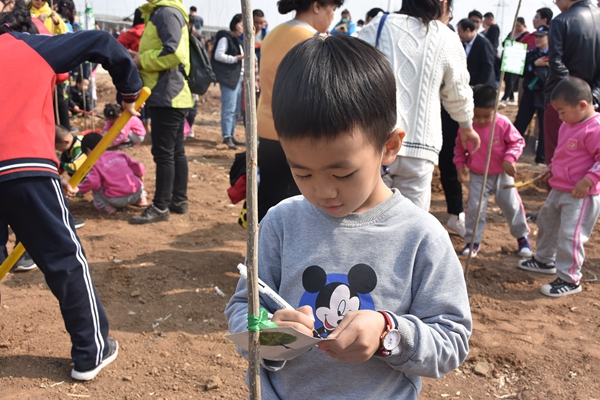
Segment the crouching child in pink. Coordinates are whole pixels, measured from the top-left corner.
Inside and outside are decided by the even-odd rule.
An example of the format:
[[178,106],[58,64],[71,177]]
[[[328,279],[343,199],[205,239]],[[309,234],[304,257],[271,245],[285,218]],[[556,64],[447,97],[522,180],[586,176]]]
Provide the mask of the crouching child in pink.
[[[123,208],[128,205],[147,206],[146,192],[143,187],[143,180],[146,170],[142,164],[132,159],[124,152],[105,151],[92,168],[85,179],[79,186],[79,193],[85,193],[91,190],[94,198],[94,205],[98,210],[111,214],[119,208]],[[81,144],[82,150],[88,156],[103,137],[97,133],[91,133],[83,137]]]
[[[143,141],[146,135],[146,131],[142,122],[137,116],[132,116],[125,125],[118,136],[113,141],[111,144],[111,148],[123,148],[130,147],[134,145],[140,145]],[[107,121],[103,129],[103,136],[112,127],[115,121],[119,118],[123,111],[121,105],[114,103],[105,104],[104,115]]]

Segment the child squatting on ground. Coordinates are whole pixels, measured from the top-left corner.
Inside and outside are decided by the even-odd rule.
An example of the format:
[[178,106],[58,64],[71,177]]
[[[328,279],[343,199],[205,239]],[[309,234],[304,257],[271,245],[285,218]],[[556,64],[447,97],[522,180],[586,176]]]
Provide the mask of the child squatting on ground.
[[[83,194],[91,190],[94,198],[93,203],[97,210],[112,214],[119,208],[123,208],[128,205],[147,206],[147,195],[143,187],[143,180],[146,170],[143,164],[132,159],[123,152],[106,150],[92,168],[83,182],[79,184],[79,192]],[[102,135],[95,133],[90,133],[83,137],[81,146],[84,153],[88,156],[102,139]]]
[[[123,148],[130,147],[134,145],[140,145],[143,141],[146,135],[146,130],[140,118],[132,116],[125,125],[118,135],[111,144],[111,148]],[[121,105],[114,103],[109,103],[105,105],[103,113],[107,121],[102,131],[102,135],[105,135],[115,122],[121,115],[123,111]]]
[[[421,376],[439,377],[459,366],[467,355],[472,323],[463,271],[446,231],[434,217],[417,207],[396,189],[389,189],[380,177],[381,168],[395,160],[405,133],[394,129],[396,118],[396,95],[394,74],[382,53],[363,41],[343,35],[327,37],[314,37],[295,46],[285,57],[279,67],[273,90],[273,114],[276,129],[292,173],[302,195],[289,198],[270,209],[261,223],[258,257],[260,278],[298,310],[280,310],[270,299],[261,299],[261,305],[273,314],[272,321],[279,326],[292,326],[310,336],[315,328],[321,337],[334,338],[291,360],[277,362],[263,359],[261,373],[262,394],[264,399],[416,399],[421,388]],[[247,283],[242,277],[225,311],[231,333],[246,331],[248,323]],[[390,341],[383,347],[383,336]]]
[[[515,163],[522,153],[525,144],[522,136],[507,118],[501,114],[497,114],[495,126],[492,151],[482,210],[479,221],[477,232],[473,232],[476,221],[479,198],[483,183],[483,179],[487,158],[487,152],[481,151],[471,154],[472,146],[468,144],[468,149],[464,148],[460,140],[460,129],[456,142],[454,162],[457,169],[459,182],[463,183],[469,180],[469,197],[465,212],[466,216],[465,224],[466,228],[465,240],[467,244],[462,251],[462,256],[468,256],[470,244],[474,233],[475,239],[471,255],[476,256],[479,250],[486,223],[486,206],[490,195],[494,193],[496,203],[502,211],[508,222],[511,235],[517,239],[518,245],[518,254],[522,257],[529,257],[533,255],[528,236],[530,231],[521,199],[516,188],[504,189],[504,185],[513,185],[516,172]],[[481,148],[487,148],[490,140],[496,93],[493,87],[486,85],[478,85],[473,88],[474,98],[474,111],[473,124],[481,139]]]
[[585,258],[584,245],[588,241],[600,211],[600,115],[594,111],[593,99],[589,85],[584,81],[575,77],[565,77],[554,89],[551,96],[551,103],[558,113],[563,122],[559,129],[558,144],[551,162],[542,174],[545,179],[549,179],[551,190],[538,215],[537,222],[539,232],[536,243],[536,253],[531,259],[520,261],[518,265],[520,269],[547,274],[557,274],[558,278],[540,288],[541,293],[551,297],[558,297],[581,292],[581,268]]
[[60,125],[55,125],[55,150],[57,151],[61,169],[65,171],[71,176],[75,173],[80,166],[84,163],[87,158],[86,154],[81,150],[81,142],[83,138],[83,135],[75,135]]

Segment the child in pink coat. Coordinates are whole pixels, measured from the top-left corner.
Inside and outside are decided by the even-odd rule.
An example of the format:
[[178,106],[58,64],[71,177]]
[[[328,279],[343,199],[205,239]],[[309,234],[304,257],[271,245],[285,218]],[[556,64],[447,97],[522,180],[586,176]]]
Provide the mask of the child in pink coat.
[[552,189],[538,215],[537,222],[539,230],[536,254],[530,259],[520,261],[518,265],[520,269],[547,274],[558,274],[557,279],[540,287],[541,294],[552,297],[560,297],[581,292],[581,268],[585,257],[584,246],[589,239],[600,212],[600,114],[595,112],[591,90],[587,82],[575,77],[566,77],[558,83],[551,95],[551,103],[558,113],[563,123],[559,130],[558,143],[552,160],[543,174]]
[[[463,256],[468,255],[471,239],[475,233],[475,240],[471,253],[473,257],[477,255],[482,239],[482,235],[486,222],[486,207],[490,195],[494,194],[496,203],[502,211],[509,225],[511,235],[518,239],[518,254],[523,257],[530,257],[532,253],[529,238],[529,229],[521,199],[516,188],[504,189],[505,185],[513,185],[516,172],[515,164],[522,153],[525,144],[522,136],[505,116],[498,114],[496,118],[493,141],[493,146],[482,210],[479,221],[477,232],[473,232],[476,221],[476,217],[487,157],[487,151],[479,151],[471,154],[472,146],[466,149],[462,146],[460,138],[460,129],[456,142],[454,162],[457,169],[459,181],[466,182],[469,178],[470,171],[469,195],[467,207],[465,211],[466,218],[465,223],[466,229],[465,240],[467,244],[462,251]],[[492,86],[478,85],[473,88],[474,96],[474,110],[473,127],[480,135],[482,149],[487,149],[490,139],[496,94],[496,90]]]
[[[98,210],[111,214],[115,212],[117,208],[123,208],[131,204],[139,206],[147,206],[146,193],[143,188],[143,178],[146,171],[144,165],[132,159],[126,153],[108,150],[104,152],[92,168],[85,179],[79,186],[79,193],[85,193],[91,190],[94,197],[94,205]],[[90,133],[83,137],[81,145],[82,151],[89,155],[103,137],[97,133]]]
[[[134,145],[140,145],[143,141],[146,135],[146,131],[142,122],[137,116],[132,116],[122,129],[120,133],[111,144],[111,148],[121,148],[130,147]],[[105,105],[104,111],[104,115],[107,121],[103,129],[103,136],[111,128],[115,121],[119,118],[123,111],[120,105],[115,103],[109,103]]]

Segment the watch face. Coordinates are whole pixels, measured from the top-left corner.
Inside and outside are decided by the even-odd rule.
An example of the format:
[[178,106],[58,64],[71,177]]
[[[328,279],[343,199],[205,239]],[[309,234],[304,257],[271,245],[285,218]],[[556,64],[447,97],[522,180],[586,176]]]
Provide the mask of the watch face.
[[400,332],[397,330],[393,329],[389,331],[388,331],[384,338],[383,339],[383,346],[386,350],[390,351],[394,349],[399,345],[400,341]]

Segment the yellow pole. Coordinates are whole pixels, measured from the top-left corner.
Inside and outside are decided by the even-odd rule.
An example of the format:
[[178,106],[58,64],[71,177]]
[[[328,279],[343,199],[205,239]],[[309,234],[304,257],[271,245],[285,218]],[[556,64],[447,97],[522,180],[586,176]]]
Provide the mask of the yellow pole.
[[[74,188],[82,181],[95,163],[118,135],[128,121],[131,117],[131,114],[125,110],[90,154],[82,165],[69,180],[70,187]],[[20,242],[13,250],[0,266],[0,279],[1,281],[26,250]],[[139,97],[135,103],[135,109],[138,111],[150,95],[150,88],[144,87],[141,92]]]

